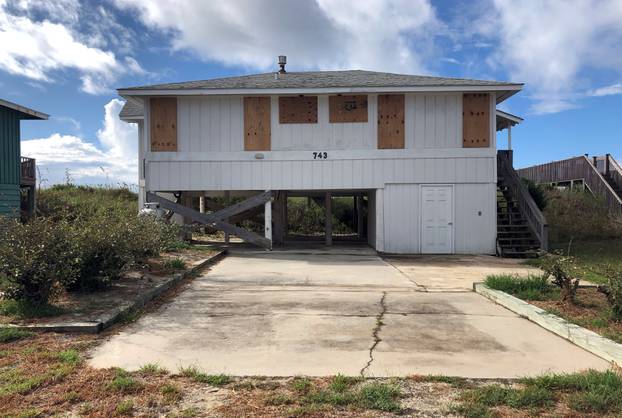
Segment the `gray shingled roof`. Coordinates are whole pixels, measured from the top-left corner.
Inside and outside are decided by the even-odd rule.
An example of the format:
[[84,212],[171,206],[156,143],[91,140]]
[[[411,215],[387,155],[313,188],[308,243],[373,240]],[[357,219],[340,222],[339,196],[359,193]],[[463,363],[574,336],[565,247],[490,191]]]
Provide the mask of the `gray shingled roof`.
[[124,90],[161,90],[228,89],[263,89],[286,88],[340,88],[363,87],[438,87],[445,86],[449,87],[472,86],[519,86],[523,84],[506,82],[452,78],[397,74],[357,70],[348,70],[346,71],[288,72],[275,80],[275,72],[260,74],[204,80],[131,87],[119,89],[120,93]]
[[120,119],[128,118],[143,117],[143,106],[135,103],[127,99],[124,105],[119,114]]

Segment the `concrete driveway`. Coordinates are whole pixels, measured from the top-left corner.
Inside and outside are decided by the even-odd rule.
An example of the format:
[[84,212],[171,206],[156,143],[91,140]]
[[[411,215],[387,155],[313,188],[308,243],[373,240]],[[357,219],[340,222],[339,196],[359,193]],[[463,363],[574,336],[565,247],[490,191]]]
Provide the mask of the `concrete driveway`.
[[298,250],[265,252],[246,250],[236,250],[205,274],[197,278],[173,300],[112,336],[94,351],[90,363],[97,367],[118,366],[134,370],[147,363],[156,362],[172,371],[181,366],[196,365],[208,373],[225,373],[233,375],[310,375],[317,376],[338,374],[376,376],[401,376],[413,374],[441,374],[457,376],[509,378],[546,372],[568,372],[587,368],[606,369],[606,362],[472,292],[424,292],[413,277],[364,248],[337,249],[329,251]]

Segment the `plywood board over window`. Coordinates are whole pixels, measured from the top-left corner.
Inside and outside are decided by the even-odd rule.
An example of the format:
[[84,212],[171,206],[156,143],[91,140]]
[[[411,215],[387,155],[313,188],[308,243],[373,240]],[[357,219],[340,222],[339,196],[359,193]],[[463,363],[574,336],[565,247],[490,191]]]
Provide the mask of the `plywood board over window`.
[[329,96],[329,123],[355,123],[360,122],[364,123],[368,122],[368,102],[367,95],[338,95],[338,96]]
[[151,151],[156,152],[173,152],[177,151],[177,99],[168,97],[166,98],[150,98],[150,137]]
[[266,151],[271,149],[271,112],[270,97],[244,97],[244,149],[247,151]]
[[404,109],[405,103],[405,95],[378,95],[378,149],[403,149],[405,146],[405,130],[404,125],[405,113]]
[[279,98],[279,123],[283,124],[292,123],[318,123],[318,96],[284,96]]
[[486,93],[465,93],[463,96],[463,147],[467,148],[490,147],[490,96]]

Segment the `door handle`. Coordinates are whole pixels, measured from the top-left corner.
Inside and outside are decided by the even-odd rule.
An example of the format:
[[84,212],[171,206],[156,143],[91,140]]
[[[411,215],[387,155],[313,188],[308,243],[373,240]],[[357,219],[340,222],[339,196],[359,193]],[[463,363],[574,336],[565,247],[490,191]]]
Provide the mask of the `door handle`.
[[448,225],[451,225],[449,226],[453,225],[453,222],[448,222]]

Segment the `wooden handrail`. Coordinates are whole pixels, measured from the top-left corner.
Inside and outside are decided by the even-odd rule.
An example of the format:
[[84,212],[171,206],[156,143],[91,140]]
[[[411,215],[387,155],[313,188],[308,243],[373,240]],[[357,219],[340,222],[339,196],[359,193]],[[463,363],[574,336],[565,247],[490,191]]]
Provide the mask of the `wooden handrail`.
[[21,180],[22,184],[34,184],[36,181],[36,160],[32,158],[24,157],[20,157],[20,164]]
[[610,178],[612,179],[619,189],[622,189],[622,167],[618,163],[609,153],[606,157],[609,163],[609,174]]
[[525,217],[531,230],[536,236],[540,244],[540,248],[546,252],[548,249],[548,224],[544,215],[538,207],[529,192],[527,188],[510,163],[509,153],[504,151],[499,151],[497,156],[498,166],[498,175],[503,178],[502,182],[509,190],[513,198],[515,198],[521,215]]

